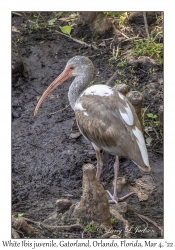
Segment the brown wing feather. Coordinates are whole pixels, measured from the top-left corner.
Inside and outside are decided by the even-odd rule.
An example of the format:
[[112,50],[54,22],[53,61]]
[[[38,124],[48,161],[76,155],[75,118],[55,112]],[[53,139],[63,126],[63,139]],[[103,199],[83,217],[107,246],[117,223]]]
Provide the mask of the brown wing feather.
[[[98,147],[112,154],[120,156],[127,156],[133,160],[137,165],[142,166],[146,166],[143,162],[142,158],[137,142],[136,138],[133,134],[132,130],[135,126],[141,129],[140,124],[134,109],[126,98],[121,99],[117,91],[113,95],[105,97],[94,95],[82,95],[78,100],[81,104],[84,110],[76,110],[75,113],[77,123],[81,132],[88,140],[92,142]],[[124,121],[120,113],[119,109],[125,112],[126,105],[129,105],[132,111],[134,124],[130,126]]]

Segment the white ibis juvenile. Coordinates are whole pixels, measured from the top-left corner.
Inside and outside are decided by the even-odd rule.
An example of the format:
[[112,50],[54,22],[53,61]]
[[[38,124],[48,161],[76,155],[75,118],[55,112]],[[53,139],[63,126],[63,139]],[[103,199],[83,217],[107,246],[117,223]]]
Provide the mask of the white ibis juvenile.
[[114,203],[124,198],[118,199],[117,194],[117,179],[119,167],[119,156],[128,157],[143,171],[147,172],[151,169],[149,164],[148,155],[140,123],[133,107],[126,97],[119,92],[106,85],[100,84],[87,87],[92,80],[94,72],[94,67],[90,59],[84,56],[75,56],[68,61],[64,70],[51,84],[45,91],[41,97],[34,111],[34,115],[35,117],[41,104],[48,94],[63,82],[72,77],[76,77],[69,88],[68,95],[70,105],[74,111],[78,127],[83,136],[91,142],[96,153],[97,163],[97,168],[96,177],[99,181],[103,164],[101,157],[100,149],[102,149],[110,154],[115,155],[116,159],[114,165],[114,191],[113,196],[111,195],[110,203]]

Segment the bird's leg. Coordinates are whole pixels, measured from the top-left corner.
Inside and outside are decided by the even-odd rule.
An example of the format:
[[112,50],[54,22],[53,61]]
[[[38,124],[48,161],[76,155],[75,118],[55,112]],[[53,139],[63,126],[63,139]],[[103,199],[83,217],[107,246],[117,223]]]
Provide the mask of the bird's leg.
[[97,180],[99,180],[101,175],[103,164],[101,157],[100,151],[99,150],[95,150],[96,154],[97,162],[97,167],[96,176]]
[[116,158],[114,165],[114,192],[112,197],[111,193],[107,190],[108,195],[110,196],[111,200],[109,200],[109,203],[118,203],[116,202],[121,201],[123,200],[129,196],[133,194],[134,194],[134,192],[130,192],[130,193],[126,195],[121,198],[118,198],[117,195],[117,180],[119,168],[119,159],[117,155]]
[[119,159],[117,155],[116,158],[114,165],[114,190],[113,197],[107,189],[107,192],[111,198],[111,200],[109,200],[109,203],[117,203],[118,200],[117,195],[117,180],[119,168]]

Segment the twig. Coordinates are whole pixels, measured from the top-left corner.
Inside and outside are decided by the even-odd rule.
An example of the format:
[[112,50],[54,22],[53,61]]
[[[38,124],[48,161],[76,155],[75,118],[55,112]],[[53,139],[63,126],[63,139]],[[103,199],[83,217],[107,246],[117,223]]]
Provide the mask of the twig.
[[147,73],[147,72],[139,68],[139,70],[145,73]]
[[86,228],[85,228],[82,233],[81,236],[82,239],[84,236],[84,232],[86,232]]
[[119,47],[118,45],[115,53],[115,56],[117,59],[119,51]]
[[163,151],[155,150],[153,148],[153,151],[158,153],[163,154]]
[[102,53],[98,53],[100,54],[91,55],[93,56],[88,56],[88,58],[90,58],[102,55]]
[[105,41],[110,40],[114,40],[113,36],[112,38],[110,38],[102,39]]
[[65,225],[61,226],[52,226],[42,223],[43,222],[34,221],[30,219],[23,217],[23,219],[27,221],[38,225],[48,229],[58,229],[69,230],[69,229],[77,227],[78,228],[82,228],[84,227],[80,224]]
[[59,112],[64,110],[70,106],[70,104],[68,105],[64,108],[55,112],[49,114],[52,115]]
[[163,236],[163,228],[157,224],[157,223],[146,216],[139,214],[135,212],[138,216],[140,218],[146,220],[152,224],[156,227],[161,231],[161,236]]
[[22,15],[16,12],[12,12],[12,14],[18,16],[22,16]]
[[141,217],[139,217],[140,219],[146,223],[146,226],[145,231],[148,227],[148,225],[147,221],[146,221]]
[[117,75],[117,71],[115,72],[114,73],[109,79],[106,83],[106,85],[108,85],[115,79]]
[[117,29],[116,28],[114,24],[112,25],[115,32],[117,35],[117,31],[118,32],[124,36],[124,37],[128,39],[130,38],[123,33]]
[[153,150],[155,146],[159,143],[160,143],[159,139],[152,147]]
[[150,125],[155,133],[158,140],[160,140],[158,132],[156,130],[151,122],[149,122]]
[[97,47],[96,46],[89,44],[86,43],[82,41],[72,37],[61,32],[57,31],[55,31],[55,32],[67,37],[80,44],[83,45],[90,47],[93,47],[96,51]]
[[18,203],[12,205],[12,207],[14,207],[22,204],[29,203],[31,204],[31,201],[29,200],[25,200],[27,201],[22,201]]
[[143,12],[144,21],[145,25],[146,35],[147,33],[147,38],[150,39],[150,37],[148,29],[148,25],[147,21],[146,12]]

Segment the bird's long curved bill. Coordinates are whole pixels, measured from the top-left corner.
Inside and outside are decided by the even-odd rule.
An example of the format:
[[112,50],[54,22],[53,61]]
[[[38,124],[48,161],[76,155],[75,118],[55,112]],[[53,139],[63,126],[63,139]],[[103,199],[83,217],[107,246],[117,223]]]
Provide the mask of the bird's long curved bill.
[[52,91],[58,86],[65,81],[71,77],[72,77],[71,70],[69,68],[65,68],[65,70],[53,81],[45,91],[38,102],[34,112],[34,116],[36,116],[38,112],[40,106],[44,100],[48,95],[51,91]]

